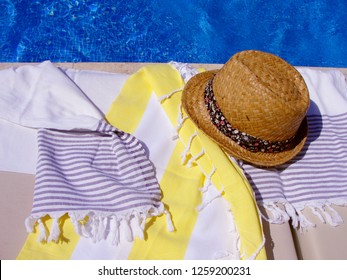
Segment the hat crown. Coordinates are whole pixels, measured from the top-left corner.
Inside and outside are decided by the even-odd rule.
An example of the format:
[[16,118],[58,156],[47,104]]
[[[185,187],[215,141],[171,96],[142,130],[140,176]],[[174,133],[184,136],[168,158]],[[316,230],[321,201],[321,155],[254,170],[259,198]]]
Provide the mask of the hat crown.
[[268,53],[257,51],[244,51],[236,54],[218,71],[213,81],[213,91],[217,102],[226,119],[237,129],[255,137],[270,141],[281,141],[289,139],[295,136],[306,114],[309,104],[309,94],[304,80],[298,71],[288,63],[276,56]]

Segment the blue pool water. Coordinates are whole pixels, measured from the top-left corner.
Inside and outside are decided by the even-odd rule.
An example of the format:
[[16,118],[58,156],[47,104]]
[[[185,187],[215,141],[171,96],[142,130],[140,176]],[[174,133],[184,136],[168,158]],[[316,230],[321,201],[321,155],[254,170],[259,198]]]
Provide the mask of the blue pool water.
[[54,0],[0,0],[0,62],[39,62],[47,59],[57,62],[164,62],[172,60],[187,62],[212,63],[225,63],[235,52],[246,49],[256,49],[271,52],[280,56],[295,65],[347,67],[347,0],[254,0],[130,0]]

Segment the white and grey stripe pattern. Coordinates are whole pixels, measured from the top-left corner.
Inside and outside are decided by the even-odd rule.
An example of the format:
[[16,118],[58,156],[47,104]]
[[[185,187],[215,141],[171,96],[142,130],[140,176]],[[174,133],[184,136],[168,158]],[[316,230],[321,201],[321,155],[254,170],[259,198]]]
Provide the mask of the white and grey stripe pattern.
[[[132,218],[140,219],[134,213],[142,213],[140,225],[143,229],[143,223],[149,212],[158,214],[162,213],[161,192],[155,174],[154,168],[148,157],[145,149],[141,142],[133,136],[109,125],[105,121],[101,121],[96,131],[66,131],[46,129],[40,129],[38,133],[38,141],[39,153],[36,176],[32,214],[33,222],[48,214],[57,219],[66,213],[79,220],[89,215],[89,221],[94,216],[99,218],[112,217],[119,221],[126,218],[130,226]],[[107,221],[102,221],[104,228],[108,228]]]
[[308,115],[309,130],[307,141],[302,151],[297,156],[287,163],[277,168],[263,169],[244,163],[243,168],[247,178],[253,187],[258,204],[263,205],[270,205],[274,206],[274,203],[287,203],[294,207],[297,215],[306,206],[311,207],[315,214],[318,214],[317,209],[325,213],[320,213],[321,217],[328,212],[323,208],[328,206],[331,214],[336,214],[329,206],[330,204],[347,205],[347,113],[343,113],[335,116],[321,115]]

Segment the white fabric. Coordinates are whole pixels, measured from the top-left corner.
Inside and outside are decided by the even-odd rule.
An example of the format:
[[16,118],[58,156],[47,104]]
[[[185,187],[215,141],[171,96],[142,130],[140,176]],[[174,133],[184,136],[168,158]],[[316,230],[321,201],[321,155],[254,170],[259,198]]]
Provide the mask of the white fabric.
[[309,91],[311,102],[308,114],[313,115],[313,114],[326,115],[338,115],[346,112],[347,90],[347,84],[345,81],[345,76],[341,72],[336,70],[326,71],[316,70],[308,68],[298,67],[298,70],[304,78]]
[[68,130],[77,128],[80,129],[95,129],[103,116],[101,112],[90,102],[88,98],[78,87],[72,80],[68,79],[64,73],[50,62],[47,61],[35,66],[30,65],[2,70],[0,76],[0,118],[19,124],[26,127],[62,129]]
[[35,129],[23,127],[7,121],[0,118],[0,171],[17,172],[29,174],[36,174],[36,166],[38,150],[37,141],[37,130]]

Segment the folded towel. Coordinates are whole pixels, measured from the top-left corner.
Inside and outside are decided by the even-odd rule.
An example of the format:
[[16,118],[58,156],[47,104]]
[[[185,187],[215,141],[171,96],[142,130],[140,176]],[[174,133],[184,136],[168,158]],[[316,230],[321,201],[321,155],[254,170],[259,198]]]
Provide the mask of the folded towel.
[[[76,130],[68,131],[40,129],[38,133],[38,141],[39,153],[34,194],[34,201],[31,215],[27,218],[26,223],[29,232],[33,231],[34,224],[38,221],[41,231],[39,241],[47,240],[47,233],[41,219],[47,215],[53,218],[53,224],[47,241],[59,241],[61,234],[59,221],[67,212],[77,233],[85,237],[90,237],[94,242],[111,238],[111,244],[118,244],[121,238],[131,241],[136,237],[144,239],[144,229],[147,218],[160,215],[165,212],[158,183],[156,179],[154,169],[142,144],[133,136],[123,132],[102,121],[95,131],[86,131]],[[120,227],[121,222],[126,227]]]
[[255,192],[258,204],[264,206],[270,214],[269,220],[273,223],[281,223],[290,219],[294,227],[303,229],[309,226],[314,226],[313,222],[303,215],[304,207],[309,208],[322,222],[326,222],[333,226],[337,226],[343,222],[337,212],[331,205],[347,205],[347,124],[347,87],[344,75],[338,71],[321,71],[304,68],[298,68],[307,83],[311,99],[311,103],[308,113],[308,120],[309,128],[307,141],[302,151],[297,156],[287,163],[276,168],[262,169],[246,163],[241,164],[245,173]]

